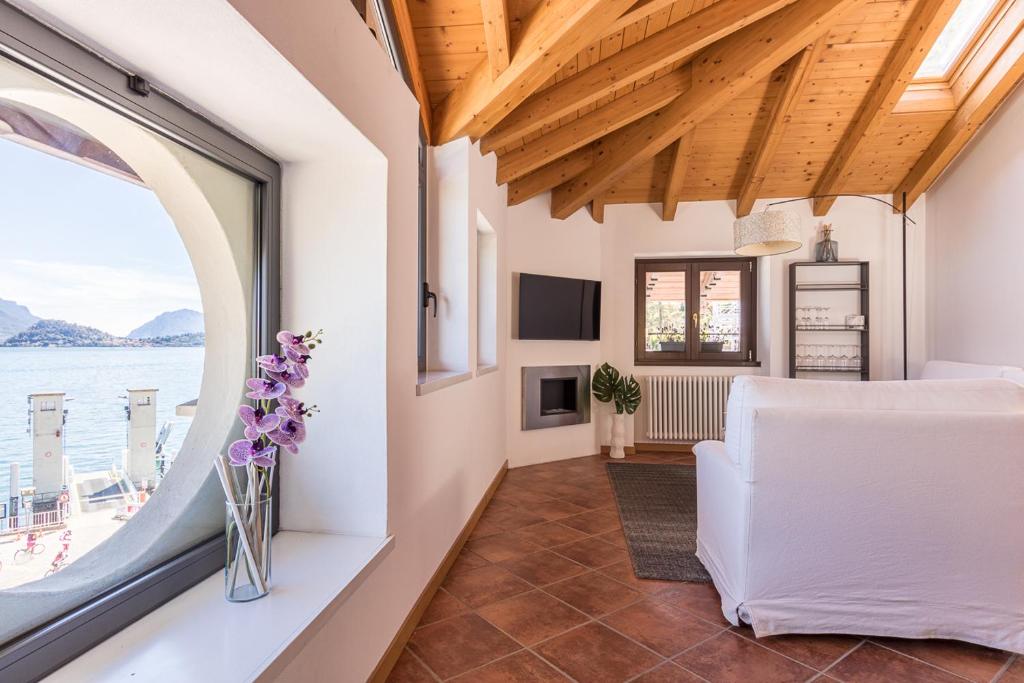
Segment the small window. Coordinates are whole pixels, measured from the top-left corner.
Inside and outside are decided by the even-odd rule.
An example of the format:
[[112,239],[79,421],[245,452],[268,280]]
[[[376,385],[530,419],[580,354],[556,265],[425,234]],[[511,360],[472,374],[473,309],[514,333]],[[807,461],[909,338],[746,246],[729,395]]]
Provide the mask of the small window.
[[921,80],[942,79],[946,77],[978,34],[985,21],[992,13],[996,5],[996,0],[962,0],[957,7],[916,73],[915,78]]
[[498,249],[496,232],[489,222],[478,211],[477,222],[477,369],[493,367],[497,364],[497,253]]
[[747,365],[756,363],[756,259],[670,259],[670,260],[636,260],[636,299],[635,362],[640,365]]

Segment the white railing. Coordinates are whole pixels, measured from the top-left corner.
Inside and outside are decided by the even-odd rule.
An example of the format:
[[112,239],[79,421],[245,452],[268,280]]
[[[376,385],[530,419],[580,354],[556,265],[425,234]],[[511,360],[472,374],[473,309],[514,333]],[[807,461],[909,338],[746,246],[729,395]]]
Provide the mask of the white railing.
[[65,522],[65,511],[59,508],[55,510],[31,513],[25,513],[0,519],[0,536],[4,535],[34,531],[38,531],[62,526]]

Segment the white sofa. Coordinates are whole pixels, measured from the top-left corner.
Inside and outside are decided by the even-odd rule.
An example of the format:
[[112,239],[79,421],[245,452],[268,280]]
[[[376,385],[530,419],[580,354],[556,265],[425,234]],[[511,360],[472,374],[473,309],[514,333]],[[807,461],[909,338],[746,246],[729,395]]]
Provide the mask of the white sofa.
[[967,379],[1000,378],[1010,379],[1019,383],[1024,376],[1024,371],[1019,367],[968,363],[938,360],[932,360],[925,364],[920,379],[924,380],[943,379]]
[[1024,653],[1024,387],[1004,379],[853,383],[738,376],[729,399],[726,442],[708,441],[696,445],[698,486],[698,554],[721,595],[723,613],[731,623],[749,622],[758,636],[791,633],[840,633],[917,638],[952,638]]

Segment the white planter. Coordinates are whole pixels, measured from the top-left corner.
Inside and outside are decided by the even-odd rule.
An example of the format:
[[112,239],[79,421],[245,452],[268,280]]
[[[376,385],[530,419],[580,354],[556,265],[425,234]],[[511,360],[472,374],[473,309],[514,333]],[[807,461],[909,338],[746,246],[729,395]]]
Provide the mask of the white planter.
[[611,418],[611,439],[610,458],[621,459],[625,457],[624,447],[625,439],[625,428],[624,421],[625,415],[618,413],[612,413]]

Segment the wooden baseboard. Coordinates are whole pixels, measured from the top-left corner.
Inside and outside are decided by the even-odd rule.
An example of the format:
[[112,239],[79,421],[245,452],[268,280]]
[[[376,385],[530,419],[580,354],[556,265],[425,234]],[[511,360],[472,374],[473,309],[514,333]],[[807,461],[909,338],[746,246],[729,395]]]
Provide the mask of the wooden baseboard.
[[[635,446],[624,446],[624,451],[626,455],[635,455],[636,451]],[[610,446],[601,445],[600,455],[610,455]]]
[[648,442],[646,443],[636,443],[635,448],[637,452],[648,452],[663,453],[667,452],[676,453],[691,453],[693,449],[693,444],[675,443],[662,443]]
[[383,683],[391,672],[416,627],[474,529],[508,470],[507,459],[502,465],[462,530],[427,584],[368,680],[371,683]]

